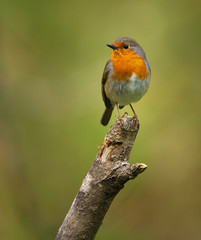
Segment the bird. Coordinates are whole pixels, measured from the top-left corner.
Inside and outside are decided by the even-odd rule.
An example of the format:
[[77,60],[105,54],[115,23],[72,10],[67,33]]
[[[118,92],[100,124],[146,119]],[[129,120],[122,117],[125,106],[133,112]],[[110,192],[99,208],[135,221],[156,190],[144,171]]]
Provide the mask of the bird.
[[111,44],[105,44],[112,49],[111,57],[107,62],[104,69],[102,78],[101,87],[102,97],[106,108],[103,114],[100,122],[104,127],[109,123],[115,104],[117,109],[118,119],[120,119],[119,110],[120,109],[129,104],[136,118],[136,114],[131,104],[140,100],[148,90],[150,83],[151,74],[151,70],[144,51],[137,41],[129,37],[120,37]]

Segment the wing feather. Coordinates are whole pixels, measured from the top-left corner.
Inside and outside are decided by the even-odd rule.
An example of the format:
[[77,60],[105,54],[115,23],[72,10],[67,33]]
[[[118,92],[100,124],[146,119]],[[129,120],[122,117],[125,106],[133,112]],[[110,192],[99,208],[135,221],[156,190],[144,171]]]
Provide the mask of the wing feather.
[[105,84],[109,74],[110,69],[109,66],[111,63],[111,59],[109,59],[106,64],[104,70],[102,78],[101,87],[102,97],[105,104],[106,108],[108,108],[112,107],[112,105],[109,99],[106,95],[104,87],[105,87]]

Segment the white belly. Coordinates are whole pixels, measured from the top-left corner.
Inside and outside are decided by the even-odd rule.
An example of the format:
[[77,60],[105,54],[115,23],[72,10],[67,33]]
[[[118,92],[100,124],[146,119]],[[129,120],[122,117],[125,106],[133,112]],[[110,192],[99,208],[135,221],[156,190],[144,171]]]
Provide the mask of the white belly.
[[150,77],[149,77],[144,80],[143,81],[138,79],[134,73],[129,80],[125,82],[126,81],[119,81],[110,77],[107,80],[105,84],[105,91],[107,96],[110,100],[112,104],[118,103],[120,106],[124,106],[130,104],[130,103],[139,101],[149,88]]

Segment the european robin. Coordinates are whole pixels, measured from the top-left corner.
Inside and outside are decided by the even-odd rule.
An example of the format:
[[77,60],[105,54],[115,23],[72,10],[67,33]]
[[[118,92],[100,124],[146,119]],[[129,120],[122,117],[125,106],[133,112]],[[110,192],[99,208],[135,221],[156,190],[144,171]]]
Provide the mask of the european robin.
[[116,39],[112,44],[107,44],[107,46],[113,49],[111,57],[107,62],[103,72],[102,83],[102,97],[106,108],[101,119],[101,124],[106,126],[110,120],[115,104],[117,108],[118,117],[119,119],[119,108],[122,108],[126,105],[130,105],[135,117],[136,115],[131,103],[139,101],[149,88],[151,74],[151,70],[146,57],[145,53],[141,47],[134,39],[126,37]]

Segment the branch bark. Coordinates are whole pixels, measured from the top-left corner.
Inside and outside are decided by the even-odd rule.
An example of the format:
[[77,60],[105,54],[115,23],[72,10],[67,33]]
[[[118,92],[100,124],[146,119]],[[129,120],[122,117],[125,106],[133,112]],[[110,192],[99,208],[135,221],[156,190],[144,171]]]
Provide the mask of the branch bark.
[[122,189],[127,181],[136,177],[145,170],[147,166],[142,163],[138,163],[131,165],[129,163],[129,156],[139,129],[139,121],[126,115],[124,115],[121,119],[116,122],[109,130],[93,164],[90,170],[84,179],[80,189],[56,236],[56,240],[93,240],[101,224],[104,217],[117,193]]

